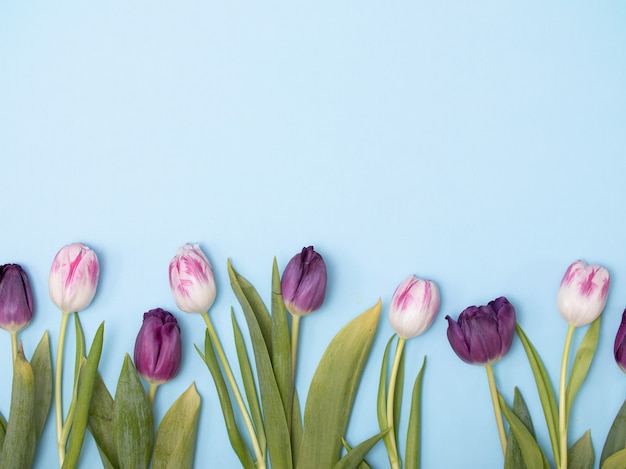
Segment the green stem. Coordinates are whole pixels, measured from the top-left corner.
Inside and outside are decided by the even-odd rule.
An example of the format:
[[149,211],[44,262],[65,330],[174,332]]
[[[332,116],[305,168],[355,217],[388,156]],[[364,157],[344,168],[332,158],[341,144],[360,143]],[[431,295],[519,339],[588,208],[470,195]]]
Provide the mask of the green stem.
[[566,403],[567,405],[566,394],[567,368],[571,344],[573,336],[575,330],[575,326],[569,325],[564,347],[562,359],[560,378],[559,412],[560,451],[560,455],[561,469],[567,469],[567,452],[568,448],[567,443],[568,417],[566,414]]
[[291,332],[291,354],[292,376],[292,388],[296,387],[295,386],[295,376],[296,370],[297,352],[299,336],[299,332],[300,316],[292,315]]
[[10,333],[11,337],[12,349],[13,362],[15,362],[18,352],[18,337],[17,332],[12,332]]
[[399,469],[401,465],[396,442],[394,415],[394,400],[397,377],[406,339],[399,337],[392,366],[387,397],[387,424],[389,431],[386,437],[390,443],[391,449],[389,452],[390,465],[391,469]]
[[241,412],[246,427],[248,431],[256,458],[256,467],[259,469],[264,469],[266,465],[264,454],[260,447],[254,427],[238,386],[231,369],[216,332],[207,313],[201,313],[206,325],[210,336],[231,388],[237,404]]
[[157,389],[159,385],[160,384],[150,382],[149,384],[148,397],[150,405],[153,405]]
[[58,349],[57,350],[55,377],[55,401],[56,423],[57,446],[59,461],[59,465],[62,466],[65,456],[65,441],[63,438],[63,422],[62,399],[62,375],[63,353],[65,338],[69,316],[70,313],[63,312],[59,335]]
[[487,374],[492,402],[499,435],[501,445],[504,456],[506,453],[506,433],[504,427],[503,419],[498,397],[498,393],[493,372],[492,365],[485,366]]

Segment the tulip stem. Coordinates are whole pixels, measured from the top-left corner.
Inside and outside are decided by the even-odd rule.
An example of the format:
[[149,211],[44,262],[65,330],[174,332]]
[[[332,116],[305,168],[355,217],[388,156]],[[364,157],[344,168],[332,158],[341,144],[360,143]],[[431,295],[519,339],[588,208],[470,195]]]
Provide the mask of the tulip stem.
[[487,374],[492,402],[498,430],[501,445],[502,449],[503,455],[506,455],[506,444],[507,446],[506,433],[504,427],[503,419],[498,397],[498,393],[493,372],[492,365],[486,365],[485,367]]
[[387,407],[386,411],[387,417],[387,426],[389,430],[385,438],[389,442],[390,448],[388,446],[388,450],[391,469],[400,469],[400,463],[396,441],[394,415],[394,400],[396,384],[399,368],[406,340],[405,338],[399,337],[395,352],[389,383],[387,397]]
[[567,455],[568,447],[567,442],[568,418],[566,406],[567,402],[566,390],[567,372],[568,359],[570,351],[572,339],[576,327],[573,325],[569,325],[568,331],[566,337],[562,359],[560,378],[559,412],[560,451],[561,469],[567,469]]
[[291,360],[292,382],[292,388],[296,387],[295,386],[295,376],[296,370],[297,352],[299,336],[299,332],[300,316],[292,315],[291,334]]
[[12,332],[10,333],[11,337],[12,349],[13,362],[15,362],[17,356],[18,350],[18,337],[17,332]]
[[256,467],[259,469],[266,469],[266,463],[264,453],[261,449],[258,440],[254,427],[231,369],[216,332],[207,313],[201,313],[206,325],[210,336],[229,383],[238,406],[241,412],[246,427],[248,431],[256,458]]
[[65,441],[63,438],[63,423],[62,400],[62,374],[63,354],[65,338],[69,316],[70,313],[63,312],[59,335],[59,339],[57,352],[56,363],[55,388],[55,401],[56,423],[57,447],[60,467],[62,466],[65,456]]
[[158,386],[158,384],[151,382],[149,383],[148,398],[150,405],[153,405],[156,393]]

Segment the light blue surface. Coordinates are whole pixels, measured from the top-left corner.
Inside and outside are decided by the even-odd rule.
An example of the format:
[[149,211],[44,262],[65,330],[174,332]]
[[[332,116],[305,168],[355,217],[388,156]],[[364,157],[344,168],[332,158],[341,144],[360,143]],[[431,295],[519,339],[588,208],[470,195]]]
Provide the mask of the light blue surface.
[[[62,245],[81,240],[96,250],[102,264],[97,298],[81,316],[89,341],[102,319],[106,321],[104,357],[99,371],[113,390],[126,352],[132,352],[143,311],[156,307],[170,309],[179,318],[185,343],[181,374],[156,395],[159,416],[193,380],[203,398],[195,467],[238,467],[229,445],[211,377],[192,347],[204,338],[202,318],[178,312],[169,290],[166,267],[180,244],[197,240],[215,265],[219,296],[210,313],[230,357],[235,357],[228,308],[237,304],[227,279],[226,258],[268,298],[272,256],[282,268],[301,247],[312,243],[328,262],[329,286],[324,307],[303,320],[297,388],[303,397],[325,347],[340,327],[381,298],[385,309],[397,284],[410,273],[437,281],[442,294],[441,313],[428,333],[407,343],[407,393],[424,355],[429,355],[423,391],[423,468],[501,467],[502,459],[484,370],[461,363],[447,343],[445,316],[505,294],[517,308],[519,321],[543,357],[556,386],[566,325],[556,310],[555,294],[566,267],[577,258],[607,266],[613,277],[596,357],[573,409],[570,443],[590,427],[597,457],[616,412],[626,396],[626,379],[612,358],[613,341],[626,300],[626,158],[626,5],[622,2],[371,1],[269,2],[22,2],[7,0],[0,3],[0,263],[20,262],[30,274],[36,299],[36,318],[21,336],[28,356],[46,328],[56,349],[60,316],[47,294],[47,277],[54,254]],[[391,332],[385,310],[355,404],[347,440],[355,443],[377,432],[375,397],[382,352]],[[528,363],[518,340],[507,357],[493,368],[501,391],[510,402],[514,386],[520,387],[531,410],[542,445],[550,454],[547,433]],[[6,333],[0,339],[1,412],[9,409],[10,339]],[[51,411],[36,462],[38,468],[55,467],[54,415]],[[96,447],[88,435],[79,466],[100,465]],[[368,458],[374,467],[388,467],[382,443]]]

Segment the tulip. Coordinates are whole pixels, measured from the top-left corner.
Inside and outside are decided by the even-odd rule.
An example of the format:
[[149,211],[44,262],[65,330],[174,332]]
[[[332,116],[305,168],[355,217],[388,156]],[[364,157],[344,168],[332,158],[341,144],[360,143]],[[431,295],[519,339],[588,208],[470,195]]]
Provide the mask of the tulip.
[[95,295],[99,273],[99,265],[96,253],[81,243],[73,243],[60,249],[54,258],[49,277],[49,293],[52,300],[62,311],[68,313],[81,311],[89,305]]
[[27,275],[20,265],[14,264],[7,264],[0,266],[0,327],[12,333],[16,333],[29,324],[33,316],[33,300],[29,280]]
[[216,298],[216,286],[212,267],[208,259],[197,244],[192,245],[188,243],[178,249],[169,266],[169,275],[171,291],[178,308],[185,312],[200,314],[207,313]]
[[579,260],[569,266],[562,280],[557,297],[557,303],[561,316],[571,325],[577,327],[583,326],[592,322],[599,317],[606,303],[610,281],[609,273],[605,268],[597,265],[586,265],[583,261]]
[[438,311],[440,303],[440,294],[437,286],[433,281],[419,279],[415,275],[411,275],[404,280],[397,288],[393,295],[389,311],[389,320],[393,328],[399,337],[406,339],[412,338],[422,334],[430,327]]
[[148,383],[161,384],[167,382],[174,378],[178,372],[181,362],[181,344],[180,329],[174,316],[161,308],[157,308],[144,313],[143,324],[137,336],[134,351],[134,360],[137,371]]
[[450,316],[446,316],[448,323],[447,335],[450,343],[456,354],[466,363],[480,365],[490,365],[501,359],[510,349],[514,335],[516,322],[515,308],[505,297],[499,297],[486,305],[478,307],[472,306],[465,309],[460,315],[456,323]]
[[626,310],[623,311],[621,323],[618,329],[614,345],[614,356],[616,361],[618,365],[622,370],[622,371],[626,372]]
[[293,315],[300,317],[308,314],[320,308],[324,300],[327,278],[326,267],[322,256],[311,246],[304,248],[289,261],[282,276],[281,285],[282,294],[286,309]]

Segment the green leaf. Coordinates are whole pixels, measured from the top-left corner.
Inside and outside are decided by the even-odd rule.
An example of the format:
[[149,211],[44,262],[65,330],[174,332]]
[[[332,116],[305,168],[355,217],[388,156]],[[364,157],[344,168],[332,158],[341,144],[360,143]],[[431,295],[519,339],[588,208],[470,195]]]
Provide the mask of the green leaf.
[[45,331],[31,359],[31,365],[33,370],[35,383],[34,410],[33,421],[34,441],[37,441],[42,432],[50,409],[52,392],[52,371],[51,352],[48,333]]
[[[290,441],[290,433],[284,407],[274,373],[271,360],[272,353],[271,340],[271,320],[267,311],[260,298],[252,286],[234,270],[229,261],[228,268],[232,288],[242,307],[246,320],[254,352],[262,404],[268,449],[271,466],[282,469],[290,469],[292,465],[292,457]],[[264,330],[269,326],[269,330]],[[269,332],[269,336],[265,335]]]
[[568,421],[570,414],[574,399],[582,384],[587,374],[597,347],[599,335],[601,315],[592,322],[587,331],[579,347],[573,362],[569,378],[567,383],[566,398],[566,417]]
[[78,313],[74,313],[76,342],[75,359],[74,382],[74,387],[77,387],[77,382],[80,372],[83,360],[85,357],[85,342],[83,330],[80,321]]
[[[357,469],[372,469],[370,465],[364,459],[358,463],[359,464],[355,466]],[[343,437],[342,440],[342,444],[345,449],[349,452],[352,448],[346,441]]]
[[539,355],[519,324],[516,324],[516,331],[522,343],[528,358],[534,377],[549,434],[556,466],[559,467],[560,461],[559,443],[560,439],[558,413],[558,409],[553,388],[546,369]]
[[389,430],[386,430],[371,437],[348,451],[348,453],[340,459],[337,463],[332,466],[332,469],[349,469],[356,468],[363,460],[366,454],[372,449],[374,445],[380,441]]
[[623,469],[626,465],[626,449],[622,449],[614,453],[605,460],[600,466],[601,469]]
[[295,468],[299,454],[299,450],[301,446],[303,429],[302,422],[302,415],[297,391],[294,387],[292,408],[291,437],[292,455],[293,465]]
[[[521,450],[513,432],[509,431],[507,442],[504,469],[522,469],[526,468],[523,458]],[[514,395],[513,412],[525,426],[533,437],[535,437],[534,429],[529,411],[519,389],[516,387],[514,390]]]
[[113,436],[113,413],[114,401],[99,373],[97,374],[94,383],[89,411],[88,424],[88,428],[94,439],[97,445],[102,462],[105,469],[116,469],[118,459]]
[[76,467],[81,450],[87,425],[89,411],[93,388],[102,351],[104,328],[104,321],[99,327],[96,333],[86,360],[80,371],[79,378],[78,390],[75,404],[77,408],[73,421],[67,450],[62,469],[71,469]]
[[0,412],[0,459],[1,461],[2,448],[4,441],[6,433],[7,425],[8,424],[6,420],[2,414]]
[[196,348],[208,367],[215,384],[230,442],[232,447],[239,459],[242,465],[246,469],[255,469],[254,461],[247,448],[237,426],[227,386],[221,371],[215,351],[212,344],[209,332],[206,329],[205,338],[205,351],[204,355]]
[[406,446],[405,469],[419,469],[420,465],[420,461],[421,433],[420,429],[421,415],[421,396],[423,379],[426,363],[426,357],[424,357],[423,363],[414,383],[413,389],[408,427],[407,431]]
[[234,337],[240,370],[252,421],[254,425],[256,435],[262,452],[265,454],[266,446],[266,439],[262,414],[258,397],[256,384],[247,352],[244,339],[235,317],[233,310],[231,308],[231,317],[233,328]]
[[403,394],[404,381],[405,367],[404,365],[405,361],[405,357],[404,348],[403,348],[396,376],[396,381],[394,391],[394,406],[393,410],[394,426],[394,433],[396,440],[396,446],[398,446],[399,436],[398,430],[399,426],[400,417]]
[[568,459],[568,469],[592,469],[594,461],[594,451],[589,429],[568,451],[567,457]]
[[193,382],[190,387],[177,399],[164,416],[157,431],[152,465],[153,469],[191,469],[193,465],[197,430],[201,400]]
[[272,364],[275,378],[283,404],[285,415],[287,416],[288,426],[291,427],[292,393],[292,383],[291,342],[287,317],[287,313],[284,304],[281,292],[281,281],[276,259],[275,257],[273,262],[272,277],[271,317],[272,321]]
[[120,468],[139,469],[148,467],[152,450],[154,435],[154,426],[152,409],[145,391],[129,355],[126,354],[121,372],[119,377],[115,394],[112,423],[114,440]]
[[381,300],[376,305],[348,323],[332,340],[326,350],[318,366],[311,383],[305,409],[302,445],[297,465],[297,469],[320,469],[331,468],[341,457],[341,439],[345,432],[362,371],[366,363],[378,324],[381,310]]
[[[613,422],[605,442],[601,456],[600,463],[600,467],[603,467],[604,462],[612,455],[626,448],[626,399],[617,414]],[[625,465],[621,467],[626,467],[626,463]]]
[[396,336],[395,333],[387,342],[383,356],[379,381],[377,400],[377,412],[379,427],[381,431],[387,429],[387,381],[388,365],[389,353],[391,345]]
[[500,405],[505,417],[509,423],[510,428],[519,444],[524,461],[527,467],[532,468],[543,468],[550,469],[547,461],[541,449],[538,445],[533,435],[520,419],[508,406],[500,394],[499,399]]
[[21,346],[13,364],[13,377],[9,420],[7,425],[0,465],[0,469],[27,469],[31,467],[33,452],[31,446],[35,444],[32,439],[33,433],[32,427],[33,423],[35,391],[35,380],[32,368],[25,357]]

